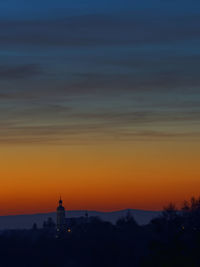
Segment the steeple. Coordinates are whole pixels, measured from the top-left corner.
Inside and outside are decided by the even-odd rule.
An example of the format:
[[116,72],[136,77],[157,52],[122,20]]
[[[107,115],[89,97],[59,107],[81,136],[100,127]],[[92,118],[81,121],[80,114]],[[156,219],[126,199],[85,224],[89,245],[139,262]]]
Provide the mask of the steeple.
[[62,202],[63,203],[60,195],[59,206],[62,206]]
[[60,196],[59,202],[59,206],[57,208],[57,231],[60,232],[64,231],[66,227],[65,214],[65,209],[62,205],[63,202]]

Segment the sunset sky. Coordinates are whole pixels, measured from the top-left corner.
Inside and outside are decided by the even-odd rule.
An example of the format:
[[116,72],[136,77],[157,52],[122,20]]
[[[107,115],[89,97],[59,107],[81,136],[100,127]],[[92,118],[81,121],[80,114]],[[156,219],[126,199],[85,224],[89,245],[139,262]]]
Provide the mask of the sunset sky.
[[99,1],[89,0],[1,0],[0,5],[0,183],[0,215],[55,211],[60,194],[67,210],[77,209],[110,211],[128,208],[158,210],[171,201],[180,205],[183,200],[200,194],[200,0],[103,0]]

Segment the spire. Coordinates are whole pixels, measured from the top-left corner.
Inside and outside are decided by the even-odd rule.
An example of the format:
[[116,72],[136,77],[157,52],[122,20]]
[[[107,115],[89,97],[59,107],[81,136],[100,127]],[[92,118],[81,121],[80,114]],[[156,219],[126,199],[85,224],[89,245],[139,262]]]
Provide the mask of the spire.
[[62,206],[62,200],[60,195],[59,205]]

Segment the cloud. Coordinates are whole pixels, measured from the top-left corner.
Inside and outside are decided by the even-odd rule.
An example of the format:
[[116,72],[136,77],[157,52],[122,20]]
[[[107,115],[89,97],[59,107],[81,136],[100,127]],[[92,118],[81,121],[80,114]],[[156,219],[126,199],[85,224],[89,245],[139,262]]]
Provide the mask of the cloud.
[[170,43],[180,41],[199,40],[200,32],[200,21],[199,16],[177,15],[162,16],[155,13],[137,12],[127,15],[121,15],[92,14],[67,17],[62,19],[30,20],[0,20],[0,27],[1,31],[0,36],[1,40],[1,44],[18,45],[61,46],[80,46],[127,45],[150,44],[157,44]]
[[196,140],[200,138],[200,131],[198,124],[200,117],[200,112],[189,112],[157,111],[153,110],[141,111],[126,111],[116,110],[104,112],[100,111],[82,112],[78,112],[75,110],[67,107],[48,105],[47,107],[27,108],[20,111],[14,110],[5,116],[0,116],[0,123],[1,127],[0,138],[0,143],[13,144],[31,143],[38,144],[85,144],[99,142],[130,141],[167,140],[178,140],[182,139],[187,140],[195,139]]
[[[166,70],[158,67],[151,66],[147,72],[145,68],[143,69],[125,73],[118,72],[118,71],[110,73],[94,72],[86,73],[77,73],[72,76],[74,76],[72,81],[68,81],[63,87],[62,93],[68,95],[83,95],[87,93],[92,94],[105,94],[105,95],[122,93],[133,93],[158,92],[162,93],[171,92],[189,92],[194,91],[199,89],[200,83],[199,75],[196,69],[185,67],[185,69],[182,69],[181,62],[179,66],[173,66],[174,70]],[[176,62],[172,60],[172,64]],[[153,69],[155,71],[150,71]]]
[[100,127],[93,125],[85,125],[85,127],[80,127],[80,125],[72,126],[73,127],[53,126],[27,127],[20,127],[12,128],[5,133],[1,131],[0,138],[0,145],[7,144],[14,145],[29,144],[33,144],[48,145],[46,144],[57,145],[61,144],[64,145],[78,145],[91,144],[101,142],[109,142],[142,141],[148,141],[152,140],[156,141],[161,140],[186,140],[200,140],[200,131],[193,132],[189,131],[182,132],[174,131],[161,131],[157,130],[151,131],[147,129],[145,130],[131,130],[108,129],[104,127]]
[[[22,17],[17,19],[13,16],[1,17],[0,22],[0,55],[1,59],[0,72],[0,143],[70,143],[80,143],[103,140],[117,140],[124,141],[128,140],[169,139],[186,139],[199,138],[198,122],[200,121],[199,98],[199,92],[200,81],[199,77],[200,59],[199,52],[200,30],[200,18],[196,10],[196,15],[188,9],[182,12],[183,5],[179,6],[180,1],[174,1],[168,5],[168,9],[162,10],[148,1],[148,11],[138,3],[134,2],[137,8],[129,9],[125,6],[122,13],[112,11],[114,7],[109,4],[109,11],[101,8],[101,15],[93,11],[74,14],[67,13],[60,18],[57,14],[49,16],[46,11],[42,16]],[[118,1],[117,5],[122,4]]]
[[[26,64],[24,65],[0,65],[0,79],[10,80],[11,79],[23,79],[30,78],[30,77],[38,75],[42,73],[40,66],[41,65],[35,64]],[[1,96],[0,94],[0,98],[5,97],[9,97],[8,94],[2,94]]]

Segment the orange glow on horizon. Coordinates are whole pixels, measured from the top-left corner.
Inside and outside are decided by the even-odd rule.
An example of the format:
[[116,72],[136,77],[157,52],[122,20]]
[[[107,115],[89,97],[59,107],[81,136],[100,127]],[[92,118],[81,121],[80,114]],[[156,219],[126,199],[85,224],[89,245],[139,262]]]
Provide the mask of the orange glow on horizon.
[[176,202],[179,206],[182,201],[191,197],[199,195],[200,181],[200,174],[199,163],[200,157],[198,144],[190,142],[173,142],[161,141],[155,142],[123,142],[119,143],[76,146],[2,146],[0,153],[1,167],[0,172],[1,178],[0,201],[0,215],[34,213],[55,211],[58,199],[61,193],[66,210],[93,210],[110,211],[129,208],[137,209],[158,210],[171,201]]

